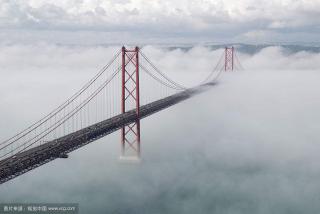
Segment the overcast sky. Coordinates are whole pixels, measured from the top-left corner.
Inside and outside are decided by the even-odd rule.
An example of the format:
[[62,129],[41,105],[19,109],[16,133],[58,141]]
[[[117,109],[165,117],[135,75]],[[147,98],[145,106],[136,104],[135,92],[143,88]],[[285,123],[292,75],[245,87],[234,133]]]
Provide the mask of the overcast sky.
[[80,43],[89,43],[162,42],[249,42],[253,43],[266,42],[319,42],[320,22],[320,0],[173,0],[60,0],[0,0],[0,38],[2,42],[45,40],[57,42]]

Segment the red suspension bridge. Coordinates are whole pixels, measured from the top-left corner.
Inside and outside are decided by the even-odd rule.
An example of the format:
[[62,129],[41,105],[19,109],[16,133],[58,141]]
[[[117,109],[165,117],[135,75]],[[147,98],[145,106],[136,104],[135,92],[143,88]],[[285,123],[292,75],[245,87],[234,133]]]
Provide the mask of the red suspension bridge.
[[174,81],[156,67],[154,63],[137,47],[130,49],[123,47],[106,65],[76,93],[47,115],[12,137],[0,143],[0,183],[3,183],[57,158],[68,158],[68,153],[120,129],[121,129],[121,159],[139,160],[141,151],[140,124],[141,119],[182,101],[205,90],[215,84],[216,80],[223,71],[232,71],[238,69],[243,69],[233,47],[226,47],[215,67],[197,87],[188,88]]

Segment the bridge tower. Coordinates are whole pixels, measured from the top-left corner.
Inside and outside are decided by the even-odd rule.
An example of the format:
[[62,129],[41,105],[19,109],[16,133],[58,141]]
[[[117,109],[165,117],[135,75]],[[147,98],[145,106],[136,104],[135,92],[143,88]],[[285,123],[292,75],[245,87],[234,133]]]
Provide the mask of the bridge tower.
[[136,48],[129,50],[122,46],[122,61],[121,94],[121,113],[125,113],[129,110],[135,110],[136,116],[136,121],[133,123],[122,127],[121,132],[121,155],[120,159],[125,160],[134,160],[140,161],[140,121],[139,117],[140,111],[139,71],[139,47],[134,47]]
[[224,70],[227,71],[233,71],[234,69],[234,47],[225,47],[225,61]]

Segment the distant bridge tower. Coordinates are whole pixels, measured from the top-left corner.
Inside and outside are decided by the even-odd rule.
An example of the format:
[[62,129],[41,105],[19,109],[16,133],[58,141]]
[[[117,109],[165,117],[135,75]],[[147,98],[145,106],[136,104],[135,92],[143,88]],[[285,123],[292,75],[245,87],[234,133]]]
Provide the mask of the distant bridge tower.
[[140,121],[139,117],[140,111],[140,105],[139,82],[139,48],[137,47],[131,50],[129,50],[122,46],[122,70],[121,85],[122,89],[121,96],[121,113],[125,113],[126,111],[134,109],[136,113],[136,121],[133,123],[122,127],[121,132],[121,155],[120,159],[129,160],[140,160]]
[[225,61],[224,70],[227,71],[233,71],[234,69],[234,47],[225,47]]

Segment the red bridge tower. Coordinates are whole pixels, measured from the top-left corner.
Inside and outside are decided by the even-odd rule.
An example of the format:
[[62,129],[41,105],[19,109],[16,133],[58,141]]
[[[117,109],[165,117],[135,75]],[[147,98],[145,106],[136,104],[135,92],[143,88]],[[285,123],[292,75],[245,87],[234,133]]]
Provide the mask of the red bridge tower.
[[139,48],[137,47],[131,50],[129,50],[122,46],[122,81],[121,85],[122,89],[121,96],[121,113],[124,113],[129,110],[135,109],[137,120],[133,123],[122,127],[121,132],[121,155],[120,159],[131,160],[140,160],[140,121],[139,117],[140,111],[140,105],[139,82]]
[[224,70],[227,71],[233,71],[234,69],[234,47],[225,47],[225,61]]

